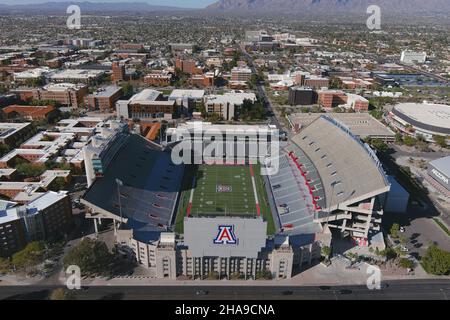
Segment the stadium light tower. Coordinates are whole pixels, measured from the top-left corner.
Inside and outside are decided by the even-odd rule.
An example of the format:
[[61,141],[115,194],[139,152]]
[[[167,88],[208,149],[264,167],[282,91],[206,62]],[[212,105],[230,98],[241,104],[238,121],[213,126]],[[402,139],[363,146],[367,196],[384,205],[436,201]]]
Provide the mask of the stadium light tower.
[[122,217],[123,219],[122,211],[121,198],[120,187],[123,186],[123,182],[120,179],[116,178],[117,189],[118,193],[119,205],[120,219],[120,223],[119,228],[122,223]]

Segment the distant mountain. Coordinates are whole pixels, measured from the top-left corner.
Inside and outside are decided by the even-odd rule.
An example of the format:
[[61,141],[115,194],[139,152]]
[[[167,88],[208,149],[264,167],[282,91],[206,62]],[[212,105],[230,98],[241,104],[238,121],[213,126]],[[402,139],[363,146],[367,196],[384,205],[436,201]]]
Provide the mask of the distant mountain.
[[157,6],[142,2],[122,3],[118,2],[114,3],[106,3],[85,1],[83,2],[49,2],[36,4],[18,5],[4,5],[0,4],[0,12],[15,12],[19,11],[22,12],[34,12],[61,13],[61,12],[65,13],[69,5],[78,5],[83,13],[116,12],[145,12],[189,10],[190,9],[166,6]]
[[450,0],[353,0],[220,0],[215,3],[207,7],[207,11],[224,12],[234,12],[275,13],[287,13],[296,14],[308,12],[321,13],[346,12],[365,12],[370,5],[378,5],[382,10],[382,14],[402,13],[406,14],[423,12],[430,13],[450,13]]

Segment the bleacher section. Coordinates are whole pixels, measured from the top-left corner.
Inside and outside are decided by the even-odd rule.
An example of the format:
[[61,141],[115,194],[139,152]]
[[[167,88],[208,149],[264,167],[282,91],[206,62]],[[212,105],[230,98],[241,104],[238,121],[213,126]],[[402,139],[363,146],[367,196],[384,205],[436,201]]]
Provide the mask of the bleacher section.
[[279,159],[279,170],[277,174],[268,176],[281,225],[285,233],[290,235],[305,234],[310,234],[318,232],[321,230],[320,224],[314,221],[314,216],[315,210],[312,197],[303,177],[292,159],[286,154],[282,154]]
[[[83,201],[92,206],[99,208],[101,212],[119,217],[127,219],[126,228],[132,229],[136,238],[146,240],[160,232],[168,230],[170,226],[184,170],[182,166],[173,165],[170,152],[164,152],[158,146],[138,135],[129,135],[122,148],[117,153],[106,170],[103,177],[98,177],[83,197]],[[120,188],[121,197],[119,202],[116,178],[124,183]]]
[[[318,176],[307,169],[308,162],[303,164],[307,171],[306,177],[311,180],[320,177],[324,189],[325,201],[323,207],[326,212],[336,210],[338,205],[342,204],[347,205],[361,201],[389,190],[389,184],[378,160],[369,147],[361,143],[359,139],[355,137],[342,125],[332,119],[322,116],[313,122],[292,139],[314,165],[318,172]],[[302,160],[294,149],[288,147],[299,159],[300,164]],[[315,191],[313,196],[319,196]]]

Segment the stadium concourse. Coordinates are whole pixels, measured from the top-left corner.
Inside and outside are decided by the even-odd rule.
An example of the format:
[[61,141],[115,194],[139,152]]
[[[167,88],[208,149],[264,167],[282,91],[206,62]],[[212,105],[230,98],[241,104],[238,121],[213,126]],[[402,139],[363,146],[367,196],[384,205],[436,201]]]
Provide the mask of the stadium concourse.
[[[331,245],[331,228],[339,230],[342,236],[350,236],[358,245],[369,246],[371,237],[378,233],[383,211],[379,197],[389,191],[389,185],[375,154],[344,126],[329,117],[321,116],[296,134],[274,159],[279,161],[279,169],[276,174],[263,176],[260,169],[263,165],[254,161],[238,159],[227,165],[207,162],[201,165],[173,164],[170,153],[181,141],[175,139],[164,147],[155,144],[142,137],[124,132],[109,134],[93,147],[87,146],[85,152],[85,164],[95,178],[81,201],[91,210],[88,217],[98,221],[109,219],[114,220],[115,242],[121,252],[147,268],[152,277],[175,279],[180,276],[194,279],[217,278],[257,278],[261,277],[288,278],[299,270],[318,262],[321,256],[321,247]],[[205,126],[219,133],[223,131],[221,125]],[[245,131],[234,125],[236,134],[245,135]],[[255,141],[264,140],[265,136],[257,136]],[[181,137],[174,128],[173,137]],[[273,129],[263,129],[268,133]]]

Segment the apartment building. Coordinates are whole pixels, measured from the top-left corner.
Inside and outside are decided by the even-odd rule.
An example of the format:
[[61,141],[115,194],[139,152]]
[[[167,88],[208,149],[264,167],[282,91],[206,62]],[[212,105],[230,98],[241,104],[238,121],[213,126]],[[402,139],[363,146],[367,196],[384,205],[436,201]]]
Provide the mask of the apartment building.
[[74,69],[65,69],[53,74],[49,78],[50,80],[57,83],[80,83],[89,84],[98,83],[105,74],[105,72],[101,70],[96,70]]
[[116,107],[118,118],[129,119],[144,119],[165,117],[166,118],[171,118],[176,110],[176,105],[175,101],[164,101],[162,93],[158,91],[150,89],[145,89],[128,100],[121,100],[117,102]]
[[214,78],[215,80],[214,74],[213,72],[209,72],[204,74],[198,75],[192,75],[190,79],[191,84],[196,87],[209,87],[214,86]]
[[126,74],[125,67],[125,66],[116,61],[112,63],[112,81],[115,83],[126,80],[125,79]]
[[247,68],[244,68],[236,67],[232,69],[231,74],[231,81],[248,82],[251,78],[252,73],[251,69]]
[[60,236],[72,225],[73,221],[71,202],[67,192],[54,192],[50,191],[42,194],[26,205],[18,205],[18,203],[1,201],[0,206],[0,257],[7,257],[22,249],[29,241],[45,240]]
[[87,109],[92,110],[99,110],[103,112],[109,112],[115,109],[115,104],[121,97],[123,93],[122,88],[115,86],[109,86],[104,88],[99,89],[95,92],[85,97],[84,101],[84,105]]
[[60,83],[56,84],[50,84],[42,88],[34,89],[19,89],[11,90],[19,95],[21,100],[26,101],[31,99],[34,100],[50,100],[55,101],[61,105],[77,109],[83,106],[84,98],[88,93],[88,87],[84,85],[80,84],[64,83]]
[[16,203],[2,200],[0,200],[0,257],[8,257],[20,250],[26,245],[26,238],[25,227],[19,214],[19,210],[13,207],[17,205]]
[[46,106],[32,106],[14,105],[10,105],[10,106],[3,108],[2,111],[3,114],[6,119],[23,119],[27,121],[33,121],[46,119],[50,118],[57,113],[55,107],[50,105]]
[[347,97],[345,93],[345,92],[337,90],[321,90],[319,91],[318,92],[318,103],[324,108],[330,109],[338,106],[339,105],[346,104],[347,102]]
[[205,97],[205,106],[207,114],[217,114],[221,116],[224,120],[231,120],[236,119],[238,108],[243,105],[244,101],[248,100],[253,104],[257,99],[255,93],[226,93],[223,95],[210,95]]
[[154,71],[144,77],[144,81],[146,85],[151,86],[170,86],[172,82],[173,78],[173,74],[163,70],[161,71]]
[[21,143],[27,139],[32,136],[35,131],[35,129],[31,123],[0,123],[0,144],[4,144],[10,146],[8,147],[13,147],[17,146]]
[[180,70],[185,73],[192,75],[198,74],[202,74],[203,72],[203,68],[197,66],[197,62],[195,60],[191,59],[187,59],[177,58],[175,62],[175,68]]

